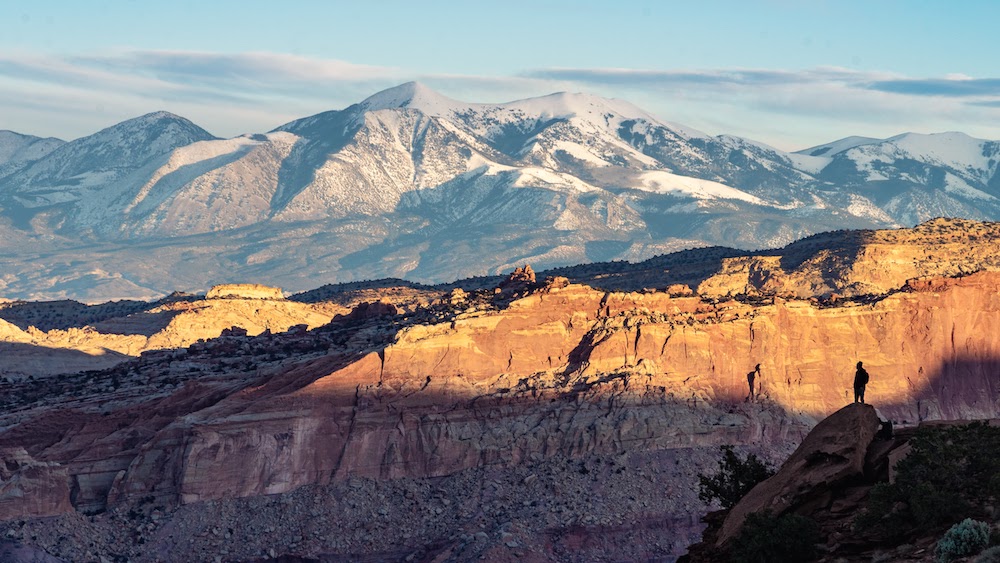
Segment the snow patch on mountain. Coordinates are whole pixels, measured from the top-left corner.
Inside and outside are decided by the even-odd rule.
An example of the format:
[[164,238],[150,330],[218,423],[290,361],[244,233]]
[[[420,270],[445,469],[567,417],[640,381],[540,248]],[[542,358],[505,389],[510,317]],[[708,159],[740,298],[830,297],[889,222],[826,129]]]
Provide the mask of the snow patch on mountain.
[[975,173],[979,171],[987,170],[991,156],[983,150],[984,140],[977,139],[960,132],[944,132],[946,133],[927,134],[907,133],[888,139],[885,143],[896,146],[901,153],[910,155],[924,162],[947,166],[960,171]]
[[828,157],[832,157],[854,147],[881,142],[881,139],[859,136],[851,136],[829,143],[794,152],[794,154],[802,155]]
[[981,200],[997,201],[996,197],[970,186],[967,182],[951,173],[945,173],[944,190],[949,193],[955,194],[967,198]]
[[765,201],[755,196],[718,182],[683,176],[663,171],[647,171],[638,175],[638,183],[629,187],[649,192],[660,194],[666,194],[705,200],[710,199],[728,199],[739,200],[758,205],[766,205]]
[[13,162],[24,162],[39,159],[65,143],[65,141],[55,138],[42,138],[6,130],[0,130],[0,166]]
[[553,144],[553,149],[557,151],[562,151],[581,161],[598,166],[609,166],[610,163],[596,155],[589,149],[581,144],[569,141],[558,141]]
[[833,159],[831,157],[813,156],[805,154],[793,153],[789,153],[785,155],[793,167],[810,174],[819,174],[825,167],[831,163]]
[[518,188],[541,187],[552,189],[569,189],[584,193],[602,191],[598,188],[583,181],[570,174],[534,167],[525,167],[517,170],[515,180],[511,185]]
[[895,221],[893,217],[866,197],[855,194],[849,194],[849,204],[845,209],[846,212],[857,217],[868,218],[872,220],[892,226],[899,226]]
[[555,118],[562,119],[578,116],[584,116],[597,121],[608,119],[612,116],[627,119],[642,119],[648,121],[658,121],[652,115],[626,101],[618,99],[612,99],[586,94],[578,93],[558,92],[544,96],[511,102],[499,105],[505,108],[519,111],[525,115],[539,119],[547,120]]

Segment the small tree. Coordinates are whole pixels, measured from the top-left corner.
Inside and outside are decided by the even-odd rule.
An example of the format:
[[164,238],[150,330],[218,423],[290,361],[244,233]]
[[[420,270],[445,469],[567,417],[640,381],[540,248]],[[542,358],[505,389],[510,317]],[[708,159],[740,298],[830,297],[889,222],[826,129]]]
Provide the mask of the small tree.
[[717,499],[723,508],[728,509],[733,506],[757,484],[774,474],[774,470],[754,454],[748,454],[743,460],[734,452],[732,444],[721,446],[722,458],[719,462],[719,471],[711,477],[699,474],[699,498],[708,505]]
[[966,516],[984,514],[987,506],[994,504],[1000,495],[1000,458],[996,454],[1000,449],[1000,429],[984,423],[974,423],[964,426],[933,427],[920,428],[909,442],[913,450],[895,465],[896,477],[894,484],[880,483],[871,490],[866,508],[855,521],[858,529],[875,528],[894,537],[925,531],[957,522]]

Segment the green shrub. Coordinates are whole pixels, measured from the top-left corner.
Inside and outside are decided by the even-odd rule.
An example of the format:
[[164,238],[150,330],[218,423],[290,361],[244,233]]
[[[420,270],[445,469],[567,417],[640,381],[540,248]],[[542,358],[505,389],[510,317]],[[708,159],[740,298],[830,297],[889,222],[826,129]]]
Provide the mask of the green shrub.
[[974,520],[969,517],[961,522],[952,526],[938,542],[936,548],[937,560],[941,563],[947,563],[957,558],[970,556],[979,553],[989,544],[990,532],[990,527],[987,523]]
[[774,474],[774,470],[755,455],[750,453],[742,460],[733,450],[733,446],[729,445],[721,446],[722,458],[719,462],[719,472],[710,477],[699,474],[699,499],[710,505],[714,500],[718,500],[723,508],[728,509],[733,506],[757,484]]
[[855,522],[860,527],[875,527],[891,535],[900,535],[910,532],[926,532],[943,525],[951,524],[991,503],[1000,491],[1000,457],[994,454],[1000,450],[1000,429],[983,423],[975,423],[964,426],[920,428],[910,442],[913,451],[896,465],[896,480],[894,484],[880,483],[872,489],[866,509]]
[[735,538],[731,551],[732,560],[737,563],[800,563],[816,558],[816,544],[821,540],[818,527],[815,522],[808,518],[794,514],[786,514],[776,518],[768,510],[748,515],[739,535]]

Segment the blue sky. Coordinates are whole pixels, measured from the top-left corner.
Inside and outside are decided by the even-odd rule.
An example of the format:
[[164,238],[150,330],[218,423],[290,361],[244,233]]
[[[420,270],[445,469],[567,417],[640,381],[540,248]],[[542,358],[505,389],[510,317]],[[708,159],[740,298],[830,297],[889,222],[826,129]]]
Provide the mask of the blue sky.
[[786,149],[799,149],[849,135],[884,137],[908,131],[927,132],[958,130],[984,138],[1000,139],[1000,65],[996,61],[995,22],[1000,21],[1000,2],[859,1],[616,1],[398,2],[116,1],[2,1],[5,15],[0,41],[0,129],[72,139],[128,118],[163,109],[182,115],[220,136],[266,131],[294,118],[350,105],[377,90],[416,79],[446,95],[467,101],[496,102],[566,90],[627,99],[660,117],[714,134],[727,133],[749,137]]

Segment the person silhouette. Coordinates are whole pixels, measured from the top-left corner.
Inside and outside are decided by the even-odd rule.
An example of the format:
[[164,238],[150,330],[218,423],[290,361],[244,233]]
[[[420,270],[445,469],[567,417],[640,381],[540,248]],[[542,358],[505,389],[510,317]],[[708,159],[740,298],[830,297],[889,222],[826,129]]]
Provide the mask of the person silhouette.
[[755,380],[758,375],[760,375],[760,364],[756,364],[755,369],[747,374],[747,378],[749,390],[748,400],[753,401],[755,397]]
[[863,367],[862,361],[857,361],[856,372],[854,380],[854,402],[865,404],[865,390],[866,386],[869,381],[869,374]]

